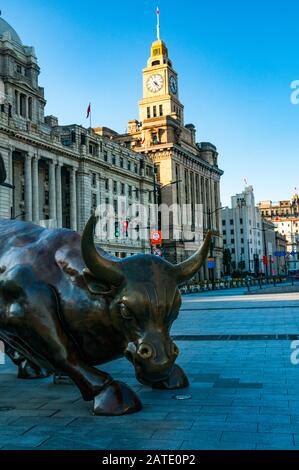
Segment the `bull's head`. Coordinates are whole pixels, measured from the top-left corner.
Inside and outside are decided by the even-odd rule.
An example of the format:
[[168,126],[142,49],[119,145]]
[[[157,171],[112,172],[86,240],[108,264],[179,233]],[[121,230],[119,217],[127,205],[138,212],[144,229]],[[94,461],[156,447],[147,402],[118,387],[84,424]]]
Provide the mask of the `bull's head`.
[[138,380],[146,384],[160,381],[166,378],[170,373],[179,351],[170,336],[170,329],[179,312],[181,304],[181,298],[179,286],[193,277],[199,270],[206,259],[212,234],[209,232],[201,248],[189,259],[175,266],[165,260],[153,255],[138,255],[124,259],[112,258],[104,252],[96,249],[94,242],[94,230],[96,219],[93,215],[87,224],[82,237],[82,255],[90,276],[110,287],[113,293],[113,298],[110,304],[110,312],[111,320],[115,328],[124,335],[126,346],[125,356],[134,364]]

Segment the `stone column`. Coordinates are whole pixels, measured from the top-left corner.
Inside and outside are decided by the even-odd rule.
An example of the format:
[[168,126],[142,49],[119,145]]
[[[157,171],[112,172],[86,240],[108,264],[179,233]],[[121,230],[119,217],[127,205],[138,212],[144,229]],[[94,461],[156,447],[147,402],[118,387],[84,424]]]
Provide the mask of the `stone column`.
[[55,167],[55,162],[50,160],[49,165],[49,196],[50,212],[49,210],[50,215],[50,219],[52,219],[53,220],[55,225],[57,225],[56,214],[56,188]]
[[62,192],[61,173],[62,165],[59,161],[56,167],[56,212],[57,222],[57,226],[58,228],[62,228]]
[[25,220],[28,221],[32,221],[32,155],[26,153],[25,158]]
[[38,171],[39,163],[39,156],[35,155],[33,159],[33,168],[32,183],[33,203],[33,221],[37,223],[38,223],[40,219],[39,212],[39,175]]
[[73,167],[70,171],[70,205],[71,203],[70,215],[71,229],[76,231],[77,229],[77,192],[76,169]]

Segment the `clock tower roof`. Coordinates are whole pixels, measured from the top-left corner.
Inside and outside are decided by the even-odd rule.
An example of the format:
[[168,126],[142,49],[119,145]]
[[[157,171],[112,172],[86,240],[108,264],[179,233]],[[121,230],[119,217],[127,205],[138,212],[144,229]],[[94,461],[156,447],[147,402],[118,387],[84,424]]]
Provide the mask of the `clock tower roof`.
[[168,49],[165,42],[160,39],[154,41],[151,46],[151,53],[150,57],[148,61],[148,67],[152,67],[154,65],[159,65],[166,64],[170,66],[172,66],[170,59],[169,61],[169,56]]

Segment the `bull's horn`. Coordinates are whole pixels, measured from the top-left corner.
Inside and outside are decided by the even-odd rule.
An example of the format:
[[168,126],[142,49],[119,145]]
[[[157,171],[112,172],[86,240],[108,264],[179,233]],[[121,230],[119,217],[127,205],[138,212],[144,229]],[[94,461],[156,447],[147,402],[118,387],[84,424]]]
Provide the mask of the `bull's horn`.
[[176,275],[178,284],[181,284],[191,279],[200,269],[204,263],[207,257],[209,249],[212,236],[212,232],[210,230],[207,235],[201,248],[190,257],[190,258],[175,266]]
[[125,278],[120,266],[120,262],[109,258],[108,256],[101,255],[96,249],[94,241],[94,230],[96,223],[96,219],[95,215],[92,215],[87,223],[82,236],[81,243],[81,251],[83,259],[87,267],[94,276],[99,280],[112,286],[119,286]]

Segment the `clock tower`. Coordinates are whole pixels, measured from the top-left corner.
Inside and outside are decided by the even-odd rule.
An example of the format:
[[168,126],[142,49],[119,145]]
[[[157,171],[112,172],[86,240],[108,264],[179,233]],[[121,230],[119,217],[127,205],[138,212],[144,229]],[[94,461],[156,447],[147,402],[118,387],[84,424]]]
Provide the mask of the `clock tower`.
[[[157,202],[169,208],[169,214],[161,212],[158,225],[163,235],[163,255],[170,261],[175,263],[180,262],[197,250],[204,232],[211,229],[220,236],[214,236],[213,252],[211,257],[215,258],[215,273],[206,265],[201,269],[200,279],[215,279],[220,277],[222,252],[221,238],[220,195],[220,179],[223,173],[218,166],[218,155],[217,148],[209,142],[197,142],[196,129],[193,124],[184,122],[184,107],[179,97],[178,75],[174,68],[166,45],[160,36],[160,13],[158,8],[157,13],[157,38],[152,44],[147,66],[143,70],[143,95],[139,105],[139,119],[129,120],[126,134],[114,134],[113,140],[151,159],[156,167],[153,175],[141,159],[142,174],[153,178],[153,191],[148,194],[143,193],[143,198],[148,198],[148,203]],[[153,194],[160,197],[153,198]]]
[[180,125],[184,126],[184,107],[179,100],[178,77],[176,72],[173,68],[172,63],[169,57],[167,46],[160,38],[158,32],[158,39],[154,41],[151,47],[151,54],[146,67],[143,71],[143,99],[139,102],[140,118],[140,122],[144,122],[151,119],[160,118],[164,116],[170,116],[177,120]]

